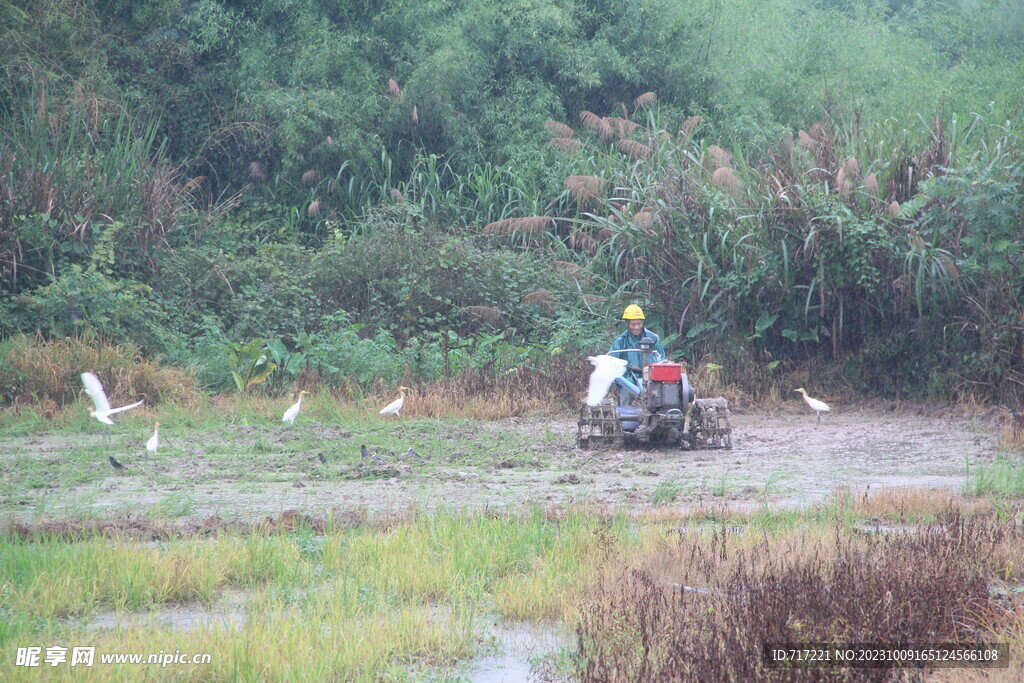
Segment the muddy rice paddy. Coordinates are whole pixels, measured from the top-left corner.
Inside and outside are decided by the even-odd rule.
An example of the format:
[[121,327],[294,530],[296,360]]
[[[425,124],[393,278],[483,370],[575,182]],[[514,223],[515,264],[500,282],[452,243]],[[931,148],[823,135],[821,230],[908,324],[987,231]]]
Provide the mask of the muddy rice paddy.
[[[552,506],[588,503],[616,509],[715,504],[801,506],[818,500],[843,487],[873,491],[888,487],[962,488],[971,467],[992,461],[999,431],[988,417],[887,406],[841,410],[821,419],[786,405],[777,411],[734,415],[732,450],[580,450],[575,447],[576,425],[573,419],[513,418],[492,423],[438,423],[413,419],[380,424],[376,432],[351,434],[344,426],[307,423],[293,427],[233,425],[214,433],[170,435],[160,455],[146,459],[126,436],[47,434],[7,439],[0,446],[0,467],[14,477],[0,496],[0,513],[17,519],[107,517],[144,509],[172,517],[236,516],[254,518],[294,511],[313,513],[356,511],[367,517],[410,509]],[[25,463],[42,464],[20,487],[15,480]],[[106,464],[105,453],[114,451],[127,468],[117,472]],[[360,458],[360,444],[367,443],[379,462]],[[90,477],[75,477],[85,467]]]

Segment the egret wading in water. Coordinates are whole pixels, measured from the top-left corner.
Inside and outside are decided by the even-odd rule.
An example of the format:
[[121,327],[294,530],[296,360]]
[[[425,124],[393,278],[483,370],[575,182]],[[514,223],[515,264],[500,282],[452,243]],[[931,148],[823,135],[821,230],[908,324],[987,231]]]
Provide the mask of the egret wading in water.
[[148,452],[155,453],[157,452],[159,445],[159,438],[158,434],[159,426],[159,422],[156,421],[153,435],[149,438],[146,444],[146,449]]
[[817,399],[808,396],[804,388],[798,388],[793,390],[795,392],[800,392],[803,396],[804,400],[810,408],[816,412],[818,425],[820,423],[820,416],[822,412],[829,412],[830,408],[827,404]]
[[284,422],[288,422],[293,424],[301,408],[303,394],[304,395],[309,392],[302,390],[298,394],[298,401],[290,407],[284,414],[282,420]]
[[80,375],[86,392],[91,398],[94,404],[94,409],[89,409],[89,415],[106,424],[114,424],[109,416],[113,414],[131,409],[141,405],[145,401],[141,400],[133,404],[117,408],[111,407],[100,380],[92,373],[87,372]]
[[400,386],[399,388],[400,396],[395,400],[380,410],[380,415],[393,414],[400,417],[400,411],[404,405],[405,395],[405,391],[411,391],[410,387]]

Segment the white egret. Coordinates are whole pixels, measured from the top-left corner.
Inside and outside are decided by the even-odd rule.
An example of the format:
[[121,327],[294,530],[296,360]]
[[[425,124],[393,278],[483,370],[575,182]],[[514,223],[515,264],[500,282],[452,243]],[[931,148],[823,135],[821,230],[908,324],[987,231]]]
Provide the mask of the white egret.
[[89,415],[106,424],[114,424],[109,416],[116,413],[134,408],[144,403],[143,399],[130,405],[112,409],[100,381],[93,373],[86,372],[80,375],[86,392],[91,398],[94,404],[94,409],[89,410]]
[[820,416],[822,412],[829,412],[830,408],[827,404],[817,399],[808,396],[804,388],[798,388],[793,390],[793,391],[802,393],[804,400],[810,408],[816,412],[819,425],[820,423]]
[[284,414],[282,420],[284,422],[288,422],[293,424],[300,410],[303,396],[309,392],[302,390],[298,394],[298,401],[290,407]]
[[596,406],[603,400],[617,377],[622,376],[627,365],[627,360],[609,355],[589,356],[588,359],[595,369],[590,375],[587,398],[586,402],[588,406]]
[[404,404],[405,396],[405,391],[411,391],[410,387],[400,386],[399,388],[400,396],[394,401],[389,404],[379,411],[381,415],[388,414],[394,414],[400,417],[399,411],[401,410]]
[[159,445],[159,438],[158,434],[159,426],[159,422],[156,421],[153,435],[149,438],[146,444],[146,448],[148,452],[156,453],[158,449]]

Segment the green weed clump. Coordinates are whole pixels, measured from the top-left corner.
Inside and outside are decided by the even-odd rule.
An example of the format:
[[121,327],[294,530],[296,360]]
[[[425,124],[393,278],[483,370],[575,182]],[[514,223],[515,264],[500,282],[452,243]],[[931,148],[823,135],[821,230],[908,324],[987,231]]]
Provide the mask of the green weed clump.
[[[370,523],[361,521],[345,526],[292,514],[248,525],[228,524],[193,529],[196,534],[167,537],[167,529],[149,519],[117,526],[52,526],[50,532],[19,526],[0,539],[0,647],[46,636],[54,643],[86,638],[101,651],[151,651],[155,642],[168,651],[211,652],[212,663],[189,671],[205,679],[244,678],[373,680],[385,675],[408,676],[409,667],[442,667],[475,654],[480,644],[480,622],[498,613],[510,619],[574,619],[581,594],[626,559],[646,555],[665,540],[665,531],[656,525],[639,531],[626,518],[607,517],[580,510],[558,515],[536,510],[522,514],[458,513],[445,510],[429,516],[416,513]],[[215,613],[220,595],[230,590],[243,596],[242,624],[233,628],[226,621],[190,630],[174,630],[158,623],[159,610],[193,603]],[[113,610],[127,619],[131,610],[153,610],[153,622],[129,628],[90,631],[81,626],[100,610]],[[135,534],[164,536],[157,541],[132,540]]]
[[990,464],[981,464],[973,466],[966,487],[969,494],[976,496],[992,496],[996,498],[1018,498],[1024,496],[1024,461],[1020,457],[1006,456],[998,456]]

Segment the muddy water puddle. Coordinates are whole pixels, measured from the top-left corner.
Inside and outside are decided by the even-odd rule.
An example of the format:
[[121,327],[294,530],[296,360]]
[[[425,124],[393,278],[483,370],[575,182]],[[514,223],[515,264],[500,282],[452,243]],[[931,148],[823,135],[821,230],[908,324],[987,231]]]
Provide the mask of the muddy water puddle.
[[237,590],[222,591],[219,598],[210,605],[190,604],[163,607],[152,610],[106,610],[97,613],[84,622],[84,627],[88,630],[119,629],[130,630],[154,625],[173,631],[185,631],[218,628],[230,630],[243,629],[245,624],[244,605],[250,596],[248,592]]
[[573,638],[560,623],[527,623],[507,622],[498,618],[490,628],[489,644],[485,649],[492,652],[480,656],[458,673],[473,683],[517,683],[534,679],[538,671],[547,668],[545,660],[554,656],[557,651],[573,644]]

